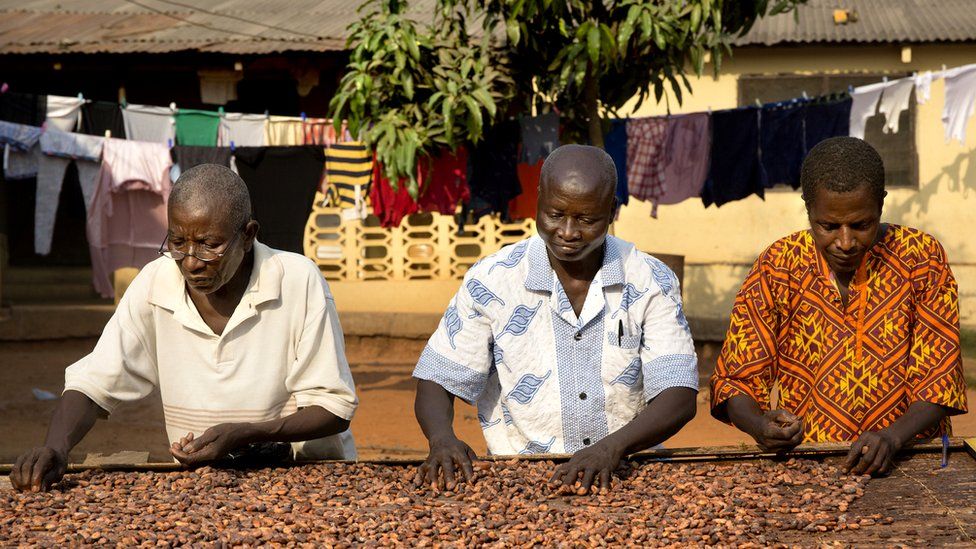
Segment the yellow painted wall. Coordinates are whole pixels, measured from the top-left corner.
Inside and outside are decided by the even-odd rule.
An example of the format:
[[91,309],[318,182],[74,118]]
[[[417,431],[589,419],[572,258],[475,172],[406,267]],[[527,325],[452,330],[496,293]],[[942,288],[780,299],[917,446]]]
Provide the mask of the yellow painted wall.
[[[755,196],[719,207],[704,208],[700,200],[690,200],[677,205],[659,207],[658,219],[649,218],[650,204],[634,200],[624,208],[614,229],[617,236],[637,243],[640,249],[686,255],[684,303],[689,316],[727,319],[736,291],[758,253],[778,238],[808,226],[799,191],[767,191],[765,201]],[[976,143],[976,118],[970,119],[966,144],[946,143],[941,118],[944,90],[942,81],[933,82],[931,100],[917,108],[916,135],[919,162],[919,189],[890,189],[882,218],[886,221],[916,227],[935,235],[945,246],[960,288],[961,321],[967,327],[976,327]],[[737,101],[737,78],[741,74],[823,73],[863,73],[923,71],[976,63],[976,45],[929,45],[912,47],[912,63],[901,63],[901,46],[747,48],[735,51],[734,59],[724,59],[720,76],[692,79],[692,91],[679,108],[672,99],[672,113],[736,107]],[[663,104],[644,104],[635,113],[630,106],[622,112],[638,116],[666,114]]]

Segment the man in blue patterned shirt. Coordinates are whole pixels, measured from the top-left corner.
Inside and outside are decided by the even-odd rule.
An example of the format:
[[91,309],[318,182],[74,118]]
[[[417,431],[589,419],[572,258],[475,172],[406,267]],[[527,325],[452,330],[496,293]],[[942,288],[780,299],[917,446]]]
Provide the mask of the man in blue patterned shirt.
[[452,425],[454,397],[476,405],[489,452],[496,455],[574,453],[570,461],[557,467],[552,482],[582,492],[594,488],[609,489],[611,474],[623,456],[659,444],[674,434],[695,415],[698,376],[695,349],[683,312],[677,278],[662,262],[607,234],[615,209],[616,172],[612,159],[600,148],[568,144],[554,151],[544,163],[540,183],[537,217],[538,235],[500,250],[471,268],[422,354],[413,374],[419,380],[415,408],[418,420],[430,444],[430,455],[418,471],[417,482],[452,487],[456,477],[472,481],[474,452],[455,436]]

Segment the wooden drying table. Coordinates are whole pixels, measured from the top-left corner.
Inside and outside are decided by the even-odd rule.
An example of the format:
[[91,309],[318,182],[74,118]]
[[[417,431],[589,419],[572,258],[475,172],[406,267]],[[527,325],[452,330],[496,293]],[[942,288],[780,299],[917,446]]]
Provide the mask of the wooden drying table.
[[[893,524],[865,524],[858,530],[827,532],[782,531],[770,535],[770,541],[799,545],[890,546],[895,545],[976,547],[976,456],[972,447],[961,439],[952,439],[950,446],[948,467],[941,467],[942,444],[924,444],[906,450],[899,460],[897,468],[887,477],[872,479],[867,485],[863,496],[851,505],[848,513],[866,517],[877,514],[895,519]],[[755,446],[715,447],[646,451],[632,457],[638,461],[727,461],[761,459],[782,459],[759,451]],[[799,446],[789,457],[813,459],[835,464],[843,462],[849,446],[845,444],[807,444]],[[75,464],[69,465],[69,474],[89,469],[128,471],[177,471],[182,467],[174,463],[129,463],[94,466]],[[415,466],[421,462],[411,459],[387,459],[366,462],[394,466]],[[11,464],[0,464],[0,489],[10,489],[7,477]],[[521,456],[520,459],[561,461],[570,457],[565,455]],[[501,461],[513,458],[509,456],[492,456],[484,459]]]

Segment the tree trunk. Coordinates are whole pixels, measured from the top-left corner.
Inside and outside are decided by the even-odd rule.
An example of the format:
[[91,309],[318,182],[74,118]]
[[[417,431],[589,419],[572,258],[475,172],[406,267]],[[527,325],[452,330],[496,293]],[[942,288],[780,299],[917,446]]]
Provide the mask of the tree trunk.
[[590,62],[587,66],[587,73],[584,82],[584,98],[587,121],[587,125],[589,141],[591,145],[602,148],[604,147],[604,139],[602,126],[602,122],[599,111],[599,78],[594,75],[595,70]]

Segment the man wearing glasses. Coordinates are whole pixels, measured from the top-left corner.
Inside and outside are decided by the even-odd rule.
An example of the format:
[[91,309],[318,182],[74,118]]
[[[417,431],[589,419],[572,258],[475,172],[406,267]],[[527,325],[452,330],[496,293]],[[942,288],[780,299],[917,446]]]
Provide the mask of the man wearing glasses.
[[333,298],[316,266],[301,255],[271,249],[256,240],[259,225],[252,217],[248,190],[239,176],[223,166],[204,164],[184,172],[173,187],[168,206],[168,234],[159,251],[162,257],[146,266],[130,285],[92,353],[66,369],[65,391],[55,412],[44,445],[21,456],[10,473],[13,486],[21,490],[46,490],[64,475],[68,452],[87,434],[97,418],[112,412],[120,403],[140,399],[159,386],[172,455],[184,464],[195,465],[225,458],[230,454],[270,443],[292,443],[295,454],[301,457],[355,459],[355,451],[348,427],[357,403]]

